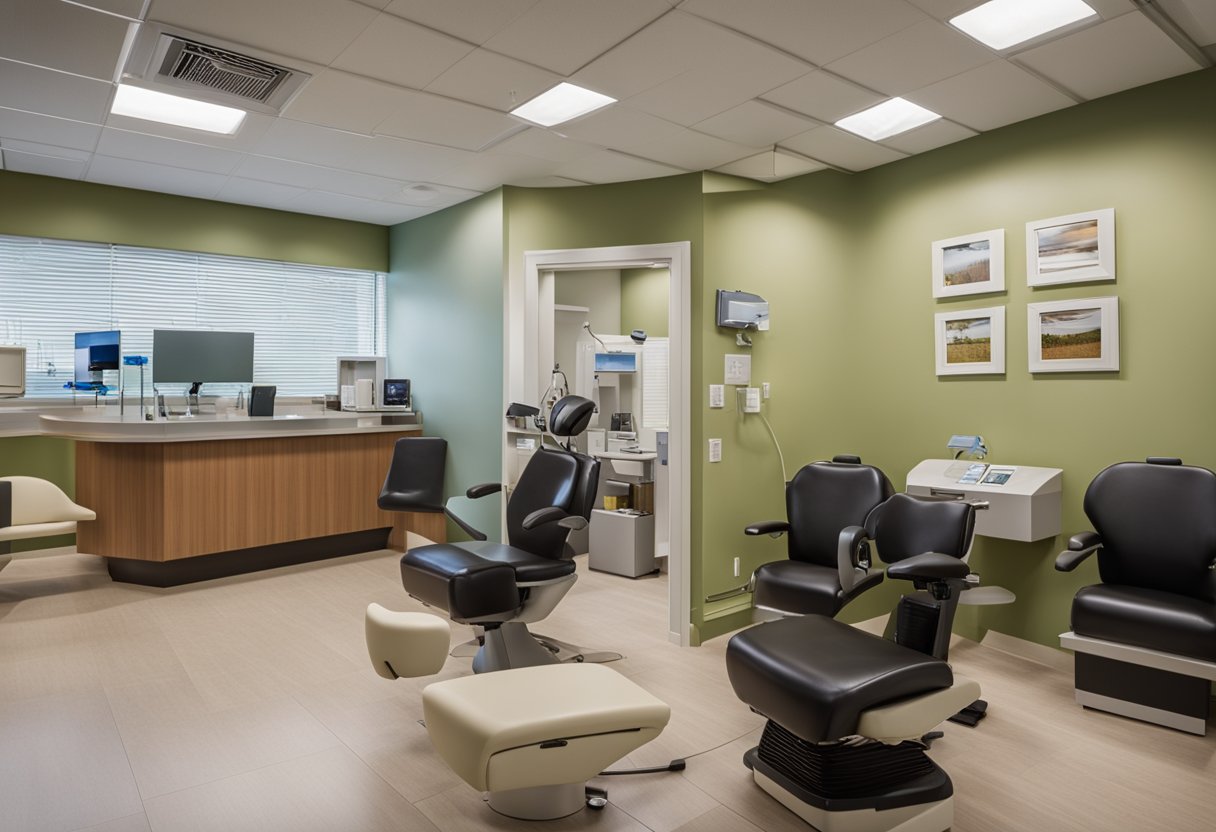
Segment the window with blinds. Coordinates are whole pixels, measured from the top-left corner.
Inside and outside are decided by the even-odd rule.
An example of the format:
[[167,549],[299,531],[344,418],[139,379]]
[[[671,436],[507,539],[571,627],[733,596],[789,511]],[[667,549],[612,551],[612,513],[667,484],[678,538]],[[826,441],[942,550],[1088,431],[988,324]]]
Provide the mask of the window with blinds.
[[[279,395],[316,395],[335,392],[337,355],[384,355],[386,345],[385,276],[379,273],[209,254],[0,235],[0,342],[27,347],[26,396],[68,395],[63,384],[73,380],[74,334],[83,331],[121,329],[123,353],[150,356],[153,329],[197,329],[253,332],[255,336],[254,382],[277,385]],[[205,393],[228,393],[224,385],[207,385]]]

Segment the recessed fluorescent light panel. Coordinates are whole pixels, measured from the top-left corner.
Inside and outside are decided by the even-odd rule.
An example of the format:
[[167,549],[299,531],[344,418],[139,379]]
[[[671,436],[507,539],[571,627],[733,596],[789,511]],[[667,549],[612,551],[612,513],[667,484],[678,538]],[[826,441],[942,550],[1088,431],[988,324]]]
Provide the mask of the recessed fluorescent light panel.
[[872,141],[879,141],[920,126],[940,118],[940,115],[897,96],[865,110],[837,121],[835,125]]
[[539,125],[548,127],[565,122],[593,111],[615,102],[614,98],[588,90],[567,82],[563,82],[511,111],[512,114]]
[[229,135],[235,133],[246,115],[245,111],[238,109],[168,94],[130,85],[120,84],[117,89],[111,110],[114,114]]
[[1003,50],[1074,22],[1096,15],[1095,10],[1082,0],[991,0],[948,21],[957,28],[995,50]]

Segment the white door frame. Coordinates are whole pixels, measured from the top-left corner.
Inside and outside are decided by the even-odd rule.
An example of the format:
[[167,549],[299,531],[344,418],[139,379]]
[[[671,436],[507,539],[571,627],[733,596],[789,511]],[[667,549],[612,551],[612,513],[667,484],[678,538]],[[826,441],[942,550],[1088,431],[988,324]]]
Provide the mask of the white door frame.
[[[691,247],[688,242],[578,249],[525,251],[523,274],[509,270],[504,319],[506,385],[504,407],[512,401],[535,403],[541,395],[540,380],[543,375],[539,366],[543,338],[540,319],[542,273],[570,269],[646,267],[654,263],[667,263],[670,272],[669,293],[670,394],[669,457],[671,492],[671,520],[669,562],[669,640],[682,646],[689,645],[690,630],[691,507]],[[503,425],[503,464],[506,471],[506,429]]]

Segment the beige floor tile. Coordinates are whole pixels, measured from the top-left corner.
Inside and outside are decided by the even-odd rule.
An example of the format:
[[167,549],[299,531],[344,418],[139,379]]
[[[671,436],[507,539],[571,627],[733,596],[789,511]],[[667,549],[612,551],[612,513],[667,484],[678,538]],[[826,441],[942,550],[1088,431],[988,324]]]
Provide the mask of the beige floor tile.
[[394,791],[347,749],[336,747],[318,753],[148,800],[145,807],[152,832],[356,832],[434,832],[435,827],[412,805]]
[[484,802],[483,795],[465,784],[461,784],[438,795],[415,804],[441,832],[483,832],[487,830],[500,830],[512,832],[573,832],[577,830],[597,830],[601,832],[647,832],[646,827],[610,802],[604,809],[597,811],[585,809],[568,817],[551,821],[535,822],[521,821],[497,814]]
[[593,785],[608,790],[609,801],[655,832],[672,832],[720,804],[676,772],[656,775],[599,777],[592,781]]
[[143,811],[137,814],[117,819],[75,831],[76,832],[150,832],[146,815]]
[[105,695],[97,694],[24,700],[0,706],[0,822],[8,829],[30,832],[69,830],[141,812],[142,804]]
[[679,828],[674,832],[764,832],[759,827],[723,806],[719,805],[709,811],[695,818]]

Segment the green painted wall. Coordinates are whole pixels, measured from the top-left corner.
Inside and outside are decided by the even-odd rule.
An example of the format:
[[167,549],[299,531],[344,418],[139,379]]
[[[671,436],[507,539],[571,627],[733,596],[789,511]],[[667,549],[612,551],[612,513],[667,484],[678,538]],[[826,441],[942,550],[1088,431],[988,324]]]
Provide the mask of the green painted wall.
[[644,329],[650,337],[668,337],[668,313],[670,285],[670,275],[667,269],[622,269],[620,273],[621,297],[621,308],[620,333],[627,334],[634,329]]
[[[74,496],[75,476],[73,441],[52,437],[10,437],[0,439],[0,476],[32,476],[46,479],[57,484],[70,496]],[[72,545],[75,535],[60,536],[12,542],[13,552]]]
[[213,253],[385,272],[388,265],[388,228],[381,226],[50,177],[0,171],[0,234],[35,236]]
[[[503,414],[503,314],[504,228],[502,191],[497,191],[391,229],[391,260],[388,275],[388,348],[390,373],[411,379],[414,408],[422,412],[426,433],[449,439],[446,484],[447,496],[461,495],[470,485],[501,480],[501,434]],[[456,512],[493,537],[500,529],[500,500],[489,498],[461,502]]]

